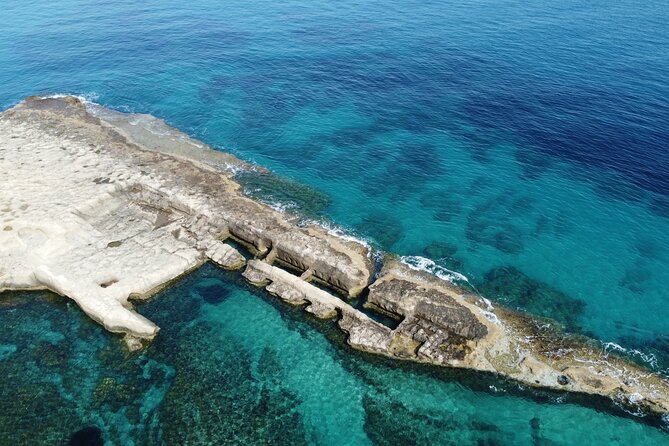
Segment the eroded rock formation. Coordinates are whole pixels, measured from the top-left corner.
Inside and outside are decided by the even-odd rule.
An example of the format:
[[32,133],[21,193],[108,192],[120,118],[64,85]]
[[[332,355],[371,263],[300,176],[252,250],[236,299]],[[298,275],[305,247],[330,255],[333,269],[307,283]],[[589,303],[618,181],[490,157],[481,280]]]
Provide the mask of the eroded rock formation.
[[[348,343],[354,348],[406,360],[499,373],[526,384],[608,396],[659,414],[669,411],[669,385],[660,376],[617,358],[605,358],[584,340],[563,340],[543,331],[533,319],[499,308],[493,310],[485,300],[387,255],[378,278],[372,283],[373,269],[369,246],[331,233],[316,225],[302,225],[296,216],[287,215],[243,195],[234,178],[234,170],[253,168],[232,156],[203,147],[155,118],[137,115],[161,128],[158,135],[131,124],[127,116],[101,108],[94,114],[75,97],[40,99],[33,96],[0,116],[0,289],[49,289],[73,299],[86,313],[110,331],[126,333],[129,347],[142,348],[139,339],[155,337],[159,327],[133,311],[128,298],[146,296],[208,259],[225,268],[236,269],[246,264],[245,277],[268,292],[320,318],[338,318],[338,324],[348,335]],[[366,308],[398,319],[398,326],[390,328],[350,305],[347,298],[359,295],[366,290]],[[225,242],[229,237],[246,246],[254,258],[248,261],[235,248]]]
[[[202,148],[185,151],[173,146],[173,135],[165,136],[165,144],[135,130],[132,135],[119,126],[91,115],[80,101],[73,97],[42,99],[33,96],[0,116],[0,169],[3,187],[0,191],[0,210],[3,222],[0,234],[0,289],[27,289],[48,288],[73,299],[90,316],[111,331],[127,333],[139,338],[152,338],[159,328],[129,308],[128,298],[147,296],[163,285],[209,259],[226,268],[240,268],[245,260],[234,248],[221,242],[232,235],[254,247],[257,254],[265,254],[296,267],[308,269],[321,280],[352,295],[358,294],[367,284],[371,275],[371,265],[366,247],[333,237],[320,227],[299,227],[280,212],[243,196],[237,183],[232,180],[232,171],[215,167],[229,165],[244,167],[244,163],[231,156],[210,150],[212,159],[202,158]],[[167,146],[168,155],[156,150]]]

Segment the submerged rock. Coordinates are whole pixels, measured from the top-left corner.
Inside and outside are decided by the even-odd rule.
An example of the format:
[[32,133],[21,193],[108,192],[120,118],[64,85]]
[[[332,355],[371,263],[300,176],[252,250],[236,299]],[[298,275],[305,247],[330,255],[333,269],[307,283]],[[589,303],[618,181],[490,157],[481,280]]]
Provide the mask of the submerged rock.
[[[95,115],[74,97],[55,99],[30,98],[0,115],[0,172],[4,182],[0,192],[0,289],[50,289],[74,300],[89,316],[111,331],[124,333],[129,348],[138,349],[158,332],[158,326],[133,311],[128,299],[147,297],[181,275],[209,260],[229,270],[246,266],[243,276],[272,294],[321,318],[339,318],[339,327],[348,334],[348,343],[354,348],[399,359],[498,373],[529,385],[602,395],[658,413],[669,412],[669,385],[662,377],[618,358],[608,357],[582,340],[564,337],[541,329],[536,320],[501,308],[492,309],[487,301],[441,279],[387,256],[377,279],[369,246],[331,233],[316,225],[303,226],[299,216],[283,213],[245,196],[233,176],[236,169],[248,167],[234,157],[204,148],[194,149],[186,136],[164,125],[170,138],[154,137],[127,124],[117,112],[103,111]],[[489,203],[468,219],[467,236],[510,253],[517,252],[521,242],[500,203]],[[399,325],[386,326],[349,304],[346,299],[368,291],[365,307],[400,320]],[[402,237],[388,219],[375,217],[365,225],[383,229],[379,240],[389,247]],[[124,385],[108,380],[101,382],[96,394],[100,404],[114,404]],[[525,299],[538,284],[516,274],[517,295]],[[224,292],[206,291],[201,297],[214,306],[226,297]],[[226,238],[247,247],[256,258],[247,261]],[[264,412],[272,393],[265,389],[259,395],[258,412]],[[455,253],[449,246],[435,246],[433,252]],[[510,206],[523,207],[531,204],[505,199]],[[219,414],[210,413],[212,422],[219,422]],[[575,314],[578,302],[566,307]],[[61,357],[46,358],[58,362]]]
[[290,179],[281,177],[270,172],[263,172],[255,170],[242,170],[236,174],[235,180],[243,186],[244,190],[250,197],[267,201],[292,208],[304,215],[312,218],[321,216],[331,203],[330,197],[319,191]]
[[586,303],[582,300],[571,297],[549,285],[531,278],[513,266],[504,266],[491,269],[486,273],[482,284],[479,289],[484,296],[503,302],[508,308],[518,308],[532,314],[551,318],[563,324],[568,331],[578,331],[580,326],[580,319],[585,311]]

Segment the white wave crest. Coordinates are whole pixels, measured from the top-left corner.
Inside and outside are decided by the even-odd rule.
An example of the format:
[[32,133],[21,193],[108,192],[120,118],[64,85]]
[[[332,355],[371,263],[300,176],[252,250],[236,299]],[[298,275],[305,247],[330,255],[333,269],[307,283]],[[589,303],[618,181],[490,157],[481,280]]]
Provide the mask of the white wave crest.
[[497,324],[501,324],[499,318],[494,313],[494,307],[490,300],[481,295],[473,284],[469,280],[466,276],[456,271],[451,270],[439,265],[432,260],[421,256],[403,256],[399,259],[412,269],[427,272],[441,279],[455,284],[456,281],[465,282],[477,295],[480,301],[485,307],[483,314],[490,321]]
[[415,270],[427,272],[440,278],[440,279],[448,281],[452,283],[457,280],[469,283],[468,278],[462,274],[448,269],[438,265],[432,260],[421,256],[401,256],[400,261]]
[[85,104],[92,104],[99,99],[99,94],[92,92],[80,94],[61,93],[57,93],[48,95],[40,96],[40,98],[44,99],[48,99],[52,98],[56,99],[60,98],[69,97],[67,96],[75,97]]
[[330,221],[325,220],[303,219],[300,223],[301,226],[308,226],[310,225],[317,226],[325,230],[328,234],[346,241],[357,243],[366,247],[371,255],[373,249],[370,240],[354,234],[349,230]]
[[260,200],[265,204],[275,210],[282,213],[286,213],[299,207],[296,204],[291,202],[286,202]]
[[604,342],[603,345],[603,356],[606,358],[610,352],[617,352],[622,353],[626,355],[638,358],[642,361],[650,366],[654,369],[657,369],[658,367],[657,357],[651,353],[645,353],[636,349],[629,349],[622,346],[616,343],[612,342]]
[[497,325],[502,325],[502,323],[498,316],[491,311],[483,310],[481,312],[486,319],[487,319],[491,322]]

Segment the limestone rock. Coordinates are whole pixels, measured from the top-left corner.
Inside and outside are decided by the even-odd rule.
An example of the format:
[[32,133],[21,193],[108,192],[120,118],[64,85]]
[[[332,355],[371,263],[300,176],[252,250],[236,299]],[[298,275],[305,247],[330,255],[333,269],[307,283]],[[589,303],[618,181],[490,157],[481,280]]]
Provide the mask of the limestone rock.
[[364,245],[332,238],[325,229],[297,227],[286,215],[243,196],[228,167],[245,168],[245,164],[232,156],[198,146],[185,135],[145,115],[132,115],[132,119],[164,130],[155,135],[140,125],[130,125],[128,116],[99,107],[96,114],[74,97],[44,99],[32,97],[0,115],[0,174],[3,184],[0,197],[0,290],[48,288],[73,299],[88,315],[111,331],[128,333],[140,338],[152,338],[159,328],[132,310],[129,297],[146,297],[175,278],[199,265],[208,258],[225,268],[234,269],[243,266],[245,260],[235,249],[220,241],[231,234],[263,253],[274,247],[282,260],[313,272],[315,276],[353,295],[360,292],[368,283],[371,273],[368,251]]
[[246,263],[245,259],[236,249],[231,246],[219,241],[215,241],[207,247],[205,253],[208,258],[223,268],[233,270],[241,268]]
[[339,322],[340,328],[349,334],[347,343],[355,348],[366,351],[375,353],[388,354],[390,343],[391,345],[392,332],[389,328],[379,323],[374,321],[359,311],[346,311],[342,313],[342,317]]
[[336,307],[317,301],[315,301],[305,307],[305,311],[321,319],[329,319],[333,318],[337,316],[337,311]]
[[[306,305],[305,310],[321,318],[341,316],[338,323],[352,347],[395,358],[497,373],[530,385],[602,395],[657,413],[669,413],[669,384],[664,378],[619,358],[607,357],[581,340],[568,340],[543,332],[535,320],[501,308],[492,309],[481,298],[388,256],[378,279],[370,286],[373,268],[369,246],[335,235],[322,227],[301,225],[298,217],[281,213],[242,194],[240,185],[234,180],[234,170],[249,166],[233,157],[203,146],[155,118],[144,115],[128,115],[85,104],[72,97],[44,99],[32,96],[0,116],[0,289],[49,289],[73,299],[86,314],[110,331],[124,333],[129,350],[141,348],[142,340],[156,336],[159,327],[132,310],[130,298],[144,298],[209,259],[227,269],[243,267],[245,258],[224,240],[231,236],[265,259],[248,260],[243,277],[293,305]],[[402,320],[394,329],[377,322],[335,294],[358,295],[369,286],[369,295],[365,306]],[[308,282],[315,279],[332,289],[332,294]],[[279,267],[288,265],[299,271],[297,275]],[[162,130],[153,133],[138,121]]]

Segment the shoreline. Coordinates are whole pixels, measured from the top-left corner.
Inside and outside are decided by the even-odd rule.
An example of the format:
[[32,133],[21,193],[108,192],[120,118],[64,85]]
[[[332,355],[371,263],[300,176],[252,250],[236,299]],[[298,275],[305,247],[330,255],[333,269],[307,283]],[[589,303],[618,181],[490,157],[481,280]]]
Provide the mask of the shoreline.
[[[160,328],[132,310],[127,300],[135,295],[146,297],[209,259],[223,268],[238,269],[246,265],[244,277],[291,304],[306,305],[305,310],[321,318],[338,318],[339,327],[348,334],[349,346],[393,358],[495,373],[532,386],[607,396],[624,404],[658,414],[669,413],[669,384],[659,376],[618,358],[601,359],[601,355],[584,344],[569,345],[563,357],[552,356],[561,340],[540,337],[533,326],[533,319],[499,307],[490,311],[480,297],[385,255],[382,271],[376,271],[370,247],[313,225],[297,226],[291,217],[243,195],[227,163],[244,168],[252,165],[202,145],[193,150],[181,151],[185,140],[149,147],[144,137],[91,114],[79,99],[67,96],[60,98],[31,98],[0,114],[0,166],[11,179],[7,200],[0,235],[0,290],[27,287],[43,287],[75,300],[85,313],[110,331],[125,333],[130,348],[142,348],[139,339],[153,339]],[[339,291],[351,297],[369,291],[365,303],[397,316],[402,322],[392,329],[373,320],[338,296]],[[235,248],[224,242],[229,236],[254,248],[256,258],[247,262]],[[298,276],[280,267],[284,263],[302,273]],[[168,138],[183,134],[173,129]],[[158,126],[165,123],[151,117]]]

